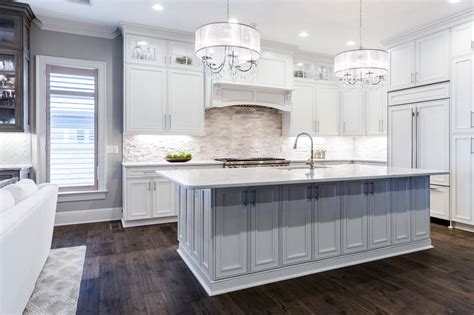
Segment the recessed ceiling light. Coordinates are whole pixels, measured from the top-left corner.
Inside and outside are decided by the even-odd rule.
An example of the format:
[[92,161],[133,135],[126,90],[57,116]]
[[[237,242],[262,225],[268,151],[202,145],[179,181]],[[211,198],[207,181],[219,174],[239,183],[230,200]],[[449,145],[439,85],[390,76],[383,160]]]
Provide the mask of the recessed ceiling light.
[[448,0],[449,3],[459,3],[462,1],[460,0]]
[[299,67],[303,66],[303,63],[298,63],[295,65]]
[[309,33],[302,31],[304,32],[300,32],[299,35],[300,37],[304,38],[310,35],[309,34]]
[[163,11],[164,9],[164,7],[163,6],[159,4],[156,4],[152,6],[153,9],[157,11]]
[[238,20],[235,18],[231,18],[227,21],[230,23],[238,23]]
[[356,43],[353,41],[349,41],[345,44],[348,46],[354,46]]

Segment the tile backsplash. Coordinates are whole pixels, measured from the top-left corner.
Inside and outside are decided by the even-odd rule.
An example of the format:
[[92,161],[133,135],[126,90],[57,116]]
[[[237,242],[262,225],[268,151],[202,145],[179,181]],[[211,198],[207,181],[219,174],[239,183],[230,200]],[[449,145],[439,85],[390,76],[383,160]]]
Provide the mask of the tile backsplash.
[[[125,162],[160,161],[167,152],[184,151],[192,152],[195,159],[213,159],[219,157],[283,157],[291,159],[307,159],[309,154],[309,139],[301,137],[296,151],[292,148],[295,138],[281,136],[282,126],[282,116],[280,111],[267,108],[245,107],[227,107],[225,108],[215,108],[206,110],[205,119],[206,128],[203,135],[196,136],[156,135],[124,135],[123,155]],[[326,158],[333,159],[358,158],[375,159],[386,159],[386,137],[315,137],[315,148],[321,147],[327,150]]]
[[31,164],[31,134],[27,133],[20,133],[0,132],[0,165],[12,165],[27,164]]

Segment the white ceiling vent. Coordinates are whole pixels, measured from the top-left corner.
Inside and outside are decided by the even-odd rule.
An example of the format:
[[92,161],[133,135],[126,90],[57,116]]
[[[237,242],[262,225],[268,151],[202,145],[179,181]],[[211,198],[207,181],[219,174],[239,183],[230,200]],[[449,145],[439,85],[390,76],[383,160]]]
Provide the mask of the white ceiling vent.
[[69,2],[76,3],[86,5],[91,5],[91,1],[93,0],[65,0]]

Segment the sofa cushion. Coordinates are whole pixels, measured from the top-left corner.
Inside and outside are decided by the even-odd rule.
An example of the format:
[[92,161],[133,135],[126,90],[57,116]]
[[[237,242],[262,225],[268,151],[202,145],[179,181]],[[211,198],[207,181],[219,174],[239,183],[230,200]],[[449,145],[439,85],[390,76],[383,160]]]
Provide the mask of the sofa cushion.
[[0,213],[1,213],[15,205],[15,201],[12,195],[9,191],[4,189],[0,189]]
[[28,179],[24,179],[14,184],[6,187],[2,189],[10,192],[16,204],[27,198],[33,194],[38,190],[37,186],[33,180]]

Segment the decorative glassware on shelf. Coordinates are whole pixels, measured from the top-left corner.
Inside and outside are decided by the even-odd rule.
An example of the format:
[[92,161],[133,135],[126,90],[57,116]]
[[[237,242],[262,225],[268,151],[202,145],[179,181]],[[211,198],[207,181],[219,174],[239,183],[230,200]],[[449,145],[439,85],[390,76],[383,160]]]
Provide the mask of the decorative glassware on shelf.
[[297,78],[315,79],[315,69],[316,67],[314,63],[297,62],[294,66],[294,77]]
[[150,47],[147,42],[143,41],[138,41],[133,49],[132,56],[134,59],[152,61],[156,61],[156,48],[154,47]]
[[187,56],[180,56],[175,58],[176,64],[183,65],[192,65],[193,63],[193,59],[191,57]]
[[15,124],[16,121],[15,116],[16,94],[16,71],[15,56],[6,54],[0,54],[0,124]]

